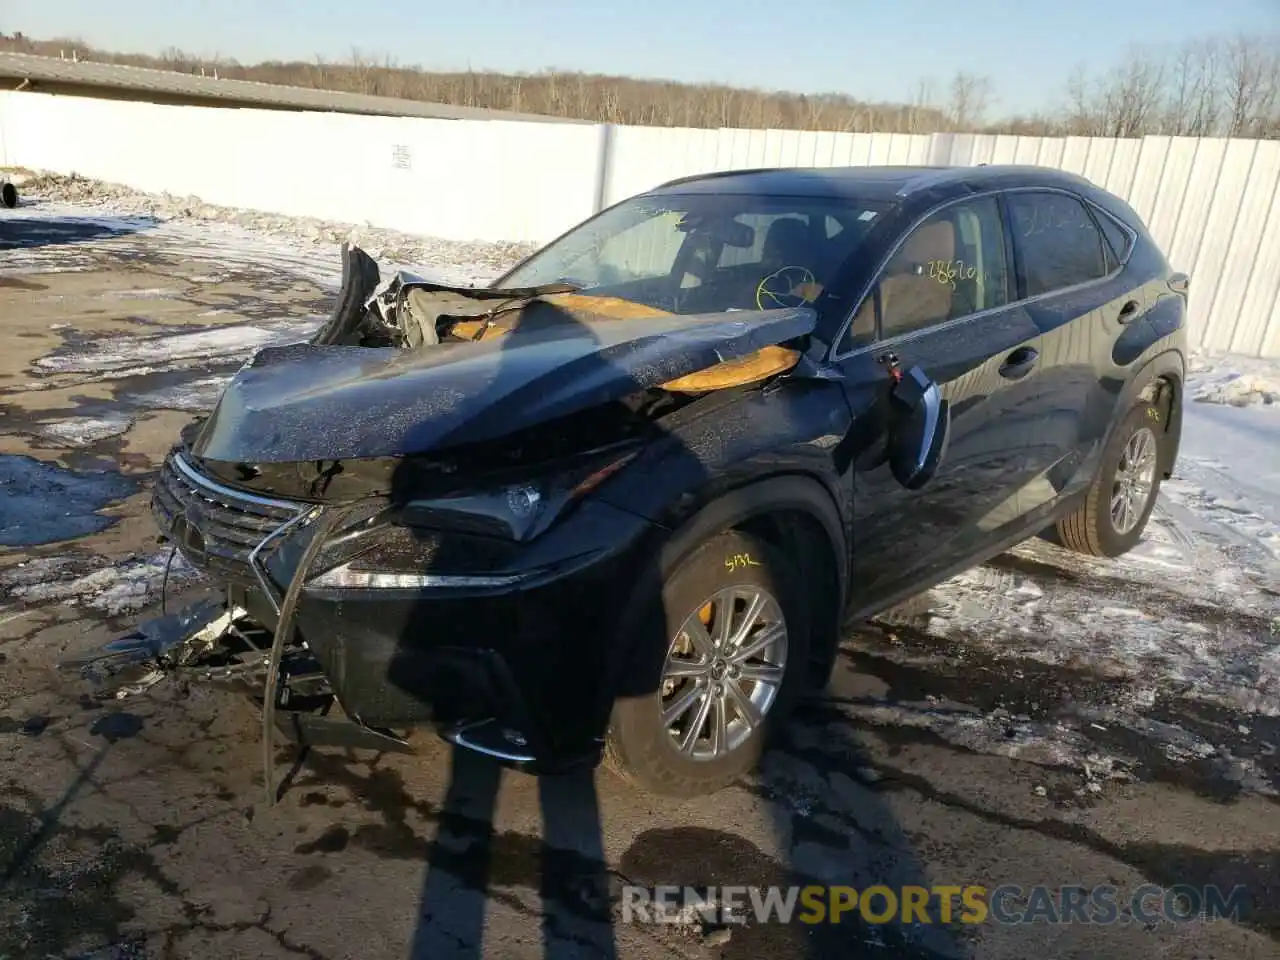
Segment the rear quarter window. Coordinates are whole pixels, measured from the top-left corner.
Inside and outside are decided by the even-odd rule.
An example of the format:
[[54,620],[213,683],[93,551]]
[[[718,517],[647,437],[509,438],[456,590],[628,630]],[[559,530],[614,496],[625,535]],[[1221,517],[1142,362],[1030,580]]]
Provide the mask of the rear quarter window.
[[1118,223],[1112,216],[1098,209],[1095,214],[1097,221],[1100,226],[1117,263],[1124,263],[1128,258],[1134,242],[1133,236]]

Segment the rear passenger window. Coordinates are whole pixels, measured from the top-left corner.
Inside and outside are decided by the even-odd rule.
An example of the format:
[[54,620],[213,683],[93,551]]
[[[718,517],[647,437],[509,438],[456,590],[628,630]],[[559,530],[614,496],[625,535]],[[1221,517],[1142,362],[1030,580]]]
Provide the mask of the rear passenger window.
[[1104,277],[1109,271],[1104,252],[1104,239],[1082,202],[1068,195],[1056,193],[1015,192],[1008,195],[1008,199],[1026,296],[1032,297]]
[[1001,306],[1008,302],[1007,268],[1001,215],[994,197],[952,204],[929,217],[908,236],[885,267],[878,284],[859,309],[851,327],[851,346],[869,339],[874,327],[875,310],[879,311],[881,336],[887,338],[919,330],[942,322]]

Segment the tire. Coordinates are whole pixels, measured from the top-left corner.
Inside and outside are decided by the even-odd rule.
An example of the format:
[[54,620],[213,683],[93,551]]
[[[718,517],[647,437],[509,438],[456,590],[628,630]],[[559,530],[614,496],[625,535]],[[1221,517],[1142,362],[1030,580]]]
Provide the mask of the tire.
[[[705,795],[722,789],[756,766],[773,731],[789,714],[802,690],[809,653],[810,605],[796,572],[798,567],[781,551],[761,538],[739,531],[728,531],[707,541],[678,563],[665,579],[660,601],[642,621],[663,629],[663,656],[646,658],[645,694],[617,699],[613,706],[604,754],[605,763],[616,773],[651,793],[682,797]],[[693,661],[692,644],[682,636],[687,620],[708,621],[706,640],[712,642],[722,612],[731,607],[726,597],[715,598],[732,587],[770,599],[749,635],[758,641],[780,614],[786,646],[780,677],[770,696],[770,683],[733,677],[719,667],[709,667],[704,678],[663,679],[669,660],[674,657],[689,670],[703,669]],[[718,681],[732,707],[718,707],[716,698],[702,695],[668,727],[661,714],[686,696],[699,697],[694,687],[710,691]],[[710,699],[708,718],[695,735],[694,746],[701,756],[682,751],[671,729],[687,734],[704,699]],[[763,720],[750,729],[732,696],[730,682],[762,711]],[[728,750],[714,755],[709,751],[713,718],[723,714]],[[742,627],[744,598],[734,599],[731,627]],[[776,641],[762,652],[777,666],[779,658]],[[750,656],[744,666],[761,669],[761,660]],[[732,672],[732,662],[720,665]]]
[[[1138,402],[1117,427],[1104,453],[1099,470],[1087,492],[1084,502],[1074,511],[1057,522],[1056,529],[1061,545],[1084,555],[1113,558],[1125,554],[1139,542],[1158,496],[1164,459],[1162,449],[1166,426],[1163,412],[1152,403]],[[1143,441],[1137,438],[1146,433],[1150,462],[1145,461],[1140,476],[1150,475],[1149,486],[1137,485],[1136,494],[1140,496],[1145,488],[1145,500],[1132,504],[1127,514],[1113,516],[1114,505],[1113,498],[1131,474],[1126,470],[1129,458]]]

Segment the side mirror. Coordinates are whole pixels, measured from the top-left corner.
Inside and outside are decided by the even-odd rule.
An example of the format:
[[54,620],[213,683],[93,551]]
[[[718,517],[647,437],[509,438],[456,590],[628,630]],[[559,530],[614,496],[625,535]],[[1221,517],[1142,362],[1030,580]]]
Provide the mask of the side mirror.
[[891,472],[904,487],[911,490],[920,489],[933,478],[945,454],[949,439],[950,421],[949,403],[942,396],[938,386],[917,365],[904,372],[891,391],[891,415],[888,440],[888,455]]

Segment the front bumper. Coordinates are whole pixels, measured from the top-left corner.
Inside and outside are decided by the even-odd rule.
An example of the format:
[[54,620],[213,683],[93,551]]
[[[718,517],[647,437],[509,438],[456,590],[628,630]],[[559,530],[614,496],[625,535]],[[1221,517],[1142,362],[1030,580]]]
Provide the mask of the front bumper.
[[[481,589],[435,588],[419,590],[303,587],[296,609],[296,636],[285,638],[288,646],[305,646],[346,714],[366,729],[386,730],[430,725],[458,744],[535,771],[554,771],[597,761],[612,702],[611,678],[618,675],[620,657],[626,657],[624,615],[637,585],[636,573],[656,551],[657,529],[647,521],[590,498],[535,541],[519,546],[512,569],[530,571],[527,578],[514,586]],[[307,505],[248,494],[216,483],[171,460],[152,499],[156,520],[191,564],[226,585],[228,602],[273,631],[281,601],[308,536]],[[274,532],[294,526],[270,542]]]

